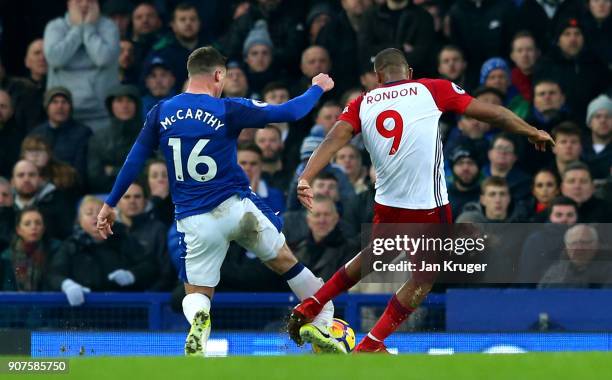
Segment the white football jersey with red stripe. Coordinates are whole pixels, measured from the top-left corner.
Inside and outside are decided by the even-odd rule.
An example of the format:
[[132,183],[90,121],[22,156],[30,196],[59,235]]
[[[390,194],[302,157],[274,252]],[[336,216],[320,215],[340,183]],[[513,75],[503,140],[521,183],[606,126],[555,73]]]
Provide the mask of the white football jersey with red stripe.
[[439,118],[443,112],[463,113],[473,98],[461,88],[448,80],[432,79],[420,79],[393,82],[364,94],[351,102],[344,110],[339,119],[350,123],[353,127],[355,134],[362,133],[364,144],[370,154],[376,173],[376,192],[375,201],[382,205],[407,209],[431,209],[448,204],[448,199],[445,178],[441,138],[438,126]]

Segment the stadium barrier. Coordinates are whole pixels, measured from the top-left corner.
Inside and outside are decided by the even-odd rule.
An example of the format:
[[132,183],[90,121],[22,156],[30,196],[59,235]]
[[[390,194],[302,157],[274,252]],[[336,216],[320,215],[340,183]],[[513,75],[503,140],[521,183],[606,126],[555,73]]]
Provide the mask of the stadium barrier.
[[[0,294],[0,328],[9,329],[79,329],[90,330],[94,329],[109,330],[183,330],[188,326],[182,313],[177,313],[171,310],[171,295],[167,293],[92,293],[84,295],[86,302],[78,307],[69,307],[64,293],[28,293],[6,292]],[[216,293],[213,301],[215,328],[223,330],[255,330],[280,331],[285,317],[298,300],[291,293]],[[362,321],[362,308],[367,307],[379,309],[384,308],[390,296],[386,294],[344,294],[334,300],[337,315],[346,320],[359,331]],[[445,302],[445,294],[430,294],[423,305],[439,312],[429,314],[435,316],[435,320],[430,321],[428,330],[443,328],[443,310]]]

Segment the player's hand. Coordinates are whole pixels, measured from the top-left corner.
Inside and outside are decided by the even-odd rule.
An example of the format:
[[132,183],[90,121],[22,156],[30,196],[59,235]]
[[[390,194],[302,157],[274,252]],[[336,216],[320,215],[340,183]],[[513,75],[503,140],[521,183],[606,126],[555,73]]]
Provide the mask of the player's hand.
[[77,5],[76,2],[68,2],[68,9],[69,19],[72,25],[79,25],[83,23],[84,16]]
[[312,78],[312,85],[317,85],[322,88],[325,92],[329,91],[334,88],[334,81],[329,75],[322,73],[319,74]]
[[100,234],[103,239],[107,239],[109,235],[113,235],[112,229],[111,229],[114,223],[115,219],[115,215],[114,211],[112,207],[105,203],[99,213],[97,217],[97,228]]
[[100,12],[99,3],[97,2],[91,2],[89,6],[88,10],[85,16],[84,21],[85,23],[94,24],[97,22],[100,16]]
[[537,151],[542,151],[542,152],[546,151],[546,147],[549,143],[551,147],[554,147],[555,145],[554,139],[545,131],[541,130],[537,130],[536,134],[528,138],[528,141],[533,144],[534,144]]
[[302,179],[298,181],[297,190],[297,195],[300,202],[309,212],[312,208],[313,192],[309,184],[306,180]]

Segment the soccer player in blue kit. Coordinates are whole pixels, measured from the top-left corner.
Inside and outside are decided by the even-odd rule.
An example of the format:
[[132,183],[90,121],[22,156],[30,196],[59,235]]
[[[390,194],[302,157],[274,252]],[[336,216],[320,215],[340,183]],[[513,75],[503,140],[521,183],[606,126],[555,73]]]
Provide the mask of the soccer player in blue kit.
[[[145,162],[158,146],[165,157],[180,239],[182,267],[179,274],[184,283],[186,295],[182,303],[184,313],[191,326],[185,345],[185,355],[204,355],[211,325],[210,310],[214,289],[220,279],[220,269],[231,241],[235,241],[258,256],[268,267],[285,278],[289,286],[300,300],[311,296],[322,286],[322,281],[296,259],[288,247],[281,229],[282,220],[251,191],[247,177],[237,162],[237,137],[243,128],[263,127],[268,123],[289,122],[298,120],[310,112],[324,92],[332,89],[335,83],[328,75],[320,74],[312,78],[312,85],[304,94],[280,105],[271,105],[243,98],[220,98],[226,74],[225,57],[212,47],[201,47],[192,52],[187,61],[189,83],[186,92],[155,105],[147,116],[144,126],[130,152],[104,205],[97,218],[97,227],[104,239],[113,234],[111,228],[115,219],[113,208],[133,181],[140,173]],[[342,345],[328,335],[334,311],[331,301],[315,323],[321,333],[317,345],[325,352],[343,352]]]

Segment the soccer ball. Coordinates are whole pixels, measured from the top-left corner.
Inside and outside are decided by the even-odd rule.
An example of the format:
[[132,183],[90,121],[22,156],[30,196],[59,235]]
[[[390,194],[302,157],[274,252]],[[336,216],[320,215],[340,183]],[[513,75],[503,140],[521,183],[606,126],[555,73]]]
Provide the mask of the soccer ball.
[[[347,322],[343,320],[338,318],[334,318],[331,326],[329,330],[330,335],[341,343],[342,343],[345,348],[347,353],[351,352],[354,348],[356,343],[356,337],[354,332]],[[317,348],[313,346],[313,352],[318,353]]]

